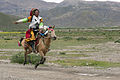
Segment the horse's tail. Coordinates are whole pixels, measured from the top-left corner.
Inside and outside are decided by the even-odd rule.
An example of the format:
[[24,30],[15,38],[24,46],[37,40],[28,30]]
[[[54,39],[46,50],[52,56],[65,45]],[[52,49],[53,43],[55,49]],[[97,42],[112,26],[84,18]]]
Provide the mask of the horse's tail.
[[18,42],[18,46],[22,46],[21,42],[22,42],[24,38],[21,38]]

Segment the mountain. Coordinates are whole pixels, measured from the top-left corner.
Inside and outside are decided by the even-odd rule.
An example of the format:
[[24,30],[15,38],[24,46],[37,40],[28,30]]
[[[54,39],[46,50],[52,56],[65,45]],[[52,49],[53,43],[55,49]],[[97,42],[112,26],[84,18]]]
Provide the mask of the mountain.
[[2,12],[8,14],[14,15],[25,16],[29,14],[29,13],[32,8],[37,8],[41,10],[41,11],[44,10],[48,10],[56,7],[57,3],[50,3],[40,0],[1,0],[0,3],[1,8],[0,6],[0,12]]
[[[56,7],[47,11],[42,12],[42,16],[44,16],[47,23],[50,24],[54,24],[60,27],[105,27],[116,26],[120,26],[120,3],[114,2],[90,2],[75,0],[65,0],[65,1],[61,3]],[[78,2],[73,2],[76,1]]]
[[14,16],[3,14],[5,13],[0,13],[0,31],[22,31],[28,28],[27,24],[17,24],[19,25],[13,24],[13,23],[19,18]]

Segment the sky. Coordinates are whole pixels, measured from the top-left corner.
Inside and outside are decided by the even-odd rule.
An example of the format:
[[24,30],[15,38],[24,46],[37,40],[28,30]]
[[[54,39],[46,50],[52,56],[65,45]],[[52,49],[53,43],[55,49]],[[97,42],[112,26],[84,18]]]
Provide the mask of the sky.
[[[42,1],[51,2],[59,3],[65,0],[44,0]],[[120,0],[84,0],[87,1],[109,1],[120,2]]]
[[84,0],[87,1],[109,1],[120,2],[120,0]]

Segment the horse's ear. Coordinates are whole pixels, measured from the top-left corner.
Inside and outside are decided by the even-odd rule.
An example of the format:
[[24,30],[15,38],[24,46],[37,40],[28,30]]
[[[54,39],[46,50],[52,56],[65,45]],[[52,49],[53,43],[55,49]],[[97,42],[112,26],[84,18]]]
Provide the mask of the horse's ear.
[[52,28],[54,29],[55,28],[55,24]]

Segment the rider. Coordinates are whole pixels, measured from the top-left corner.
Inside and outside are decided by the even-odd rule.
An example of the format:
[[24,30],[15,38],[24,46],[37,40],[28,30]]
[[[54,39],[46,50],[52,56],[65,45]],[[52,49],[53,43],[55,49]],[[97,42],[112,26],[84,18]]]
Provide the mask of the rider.
[[39,10],[34,8],[30,11],[30,16],[27,18],[21,19],[15,22],[15,24],[21,23],[30,22],[29,29],[26,33],[26,37],[25,41],[29,44],[31,45],[33,52],[37,52],[35,50],[35,44],[34,40],[35,42],[37,32],[39,32],[39,29],[43,28],[43,21],[42,17],[39,16]]

